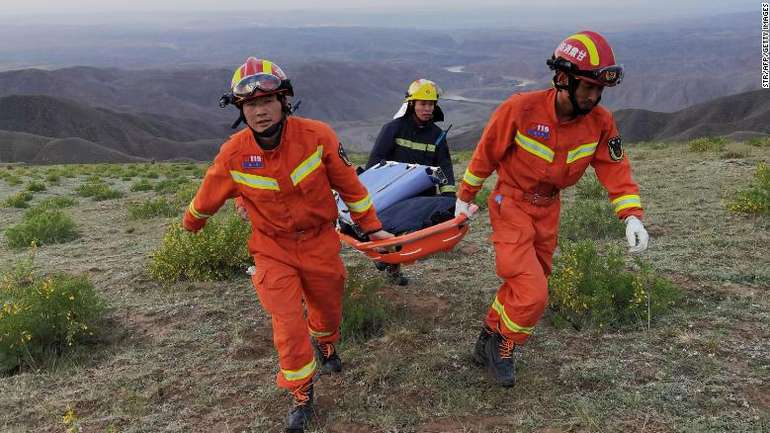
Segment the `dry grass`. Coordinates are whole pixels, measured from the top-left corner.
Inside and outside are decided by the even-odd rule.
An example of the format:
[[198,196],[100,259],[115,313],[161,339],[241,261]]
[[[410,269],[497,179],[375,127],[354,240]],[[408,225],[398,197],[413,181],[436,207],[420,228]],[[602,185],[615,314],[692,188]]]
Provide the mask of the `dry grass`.
[[[406,288],[382,286],[378,293],[400,308],[381,335],[367,341],[342,343],[340,350],[346,369],[340,377],[324,377],[317,388],[319,410],[311,432],[597,432],[614,431],[675,432],[761,432],[770,430],[770,222],[766,218],[737,216],[726,211],[721,201],[749,182],[757,162],[770,159],[770,148],[754,148],[747,158],[723,161],[718,153],[689,153],[685,144],[663,146],[652,144],[629,147],[647,210],[646,223],[653,239],[646,257],[656,269],[685,288],[687,298],[674,314],[661,318],[651,330],[600,334],[551,327],[545,319],[525,350],[517,386],[510,391],[493,386],[484,372],[470,364],[469,354],[484,313],[498,286],[487,218],[482,214],[458,249],[405,269],[413,283]],[[38,263],[63,272],[86,273],[110,305],[110,330],[91,346],[67,353],[53,366],[0,379],[0,432],[63,432],[62,417],[70,406],[87,432],[280,432],[289,398],[273,385],[278,360],[272,347],[270,325],[246,277],[225,282],[185,283],[164,289],[143,274],[148,255],[158,244],[169,220],[128,221],[126,203],[156,196],[154,192],[129,192],[132,181],[115,180],[112,187],[127,194],[124,198],[99,202],[84,199],[68,211],[83,231],[81,240],[39,248]],[[71,194],[85,179],[85,174],[62,180],[35,196],[32,205],[49,196]],[[24,210],[1,208],[0,228],[19,222]],[[345,262],[376,272],[359,254],[345,249]],[[0,181],[0,202],[23,189]],[[0,246],[0,265],[5,266],[21,254]],[[83,173],[99,173],[98,167],[85,167]],[[565,193],[566,203],[574,199],[574,189]],[[45,169],[34,166],[23,171],[28,174]],[[463,173],[466,163],[460,161],[455,173]],[[163,175],[164,164],[152,167]]]

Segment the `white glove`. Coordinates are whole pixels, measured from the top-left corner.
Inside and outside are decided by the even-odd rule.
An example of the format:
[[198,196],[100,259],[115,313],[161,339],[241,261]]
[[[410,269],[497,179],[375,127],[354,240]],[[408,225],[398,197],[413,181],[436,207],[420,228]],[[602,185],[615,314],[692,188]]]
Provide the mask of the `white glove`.
[[629,252],[636,253],[646,250],[648,245],[649,236],[641,221],[636,216],[630,216],[625,219],[626,225],[626,236],[629,246]]
[[466,202],[458,198],[455,205],[455,218],[461,214],[465,214],[470,220],[479,209],[477,205]]

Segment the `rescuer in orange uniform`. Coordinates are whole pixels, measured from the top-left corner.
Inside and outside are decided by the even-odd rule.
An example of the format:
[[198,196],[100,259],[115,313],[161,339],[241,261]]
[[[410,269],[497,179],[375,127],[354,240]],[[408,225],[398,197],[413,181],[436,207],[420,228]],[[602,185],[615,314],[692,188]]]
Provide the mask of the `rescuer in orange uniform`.
[[469,205],[487,177],[497,170],[498,181],[488,200],[493,242],[496,254],[496,271],[503,281],[489,310],[473,354],[476,362],[487,366],[502,386],[513,386],[515,379],[514,348],[525,343],[543,313],[548,298],[547,279],[551,272],[552,258],[557,242],[560,207],[559,191],[576,183],[590,164],[608,193],[616,215],[626,221],[626,234],[631,252],[640,252],[647,248],[648,235],[641,221],[643,215],[638,186],[633,180],[628,158],[624,155],[620,136],[611,113],[598,104],[604,87],[619,85],[623,74],[622,66],[616,65],[612,49],[601,35],[589,30],[568,37],[560,43],[547,63],[555,73],[552,89],[515,94],[500,105],[491,117],[475,150],[459,189],[455,214],[468,213]]
[[[287,96],[294,96],[291,84],[282,70],[270,61],[250,57],[234,72],[230,92],[220,101],[220,105],[235,104],[248,127],[234,134],[221,148],[182,220],[184,228],[192,232],[199,231],[228,198],[238,198],[238,207],[244,208],[254,230],[248,244],[256,267],[252,280],[261,303],[272,319],[274,343],[279,355],[280,371],[277,375],[277,385],[291,391],[295,400],[287,420],[287,431],[302,432],[312,412],[314,376],[319,369],[323,372],[340,372],[342,365],[333,345],[339,338],[345,269],[339,255],[340,242],[333,226],[338,214],[332,189],[337,190],[350,209],[353,220],[373,239],[384,239],[393,236],[382,230],[369,194],[360,182],[336,135],[328,125],[318,121],[291,116]],[[303,310],[303,301],[307,312],[307,319]]]

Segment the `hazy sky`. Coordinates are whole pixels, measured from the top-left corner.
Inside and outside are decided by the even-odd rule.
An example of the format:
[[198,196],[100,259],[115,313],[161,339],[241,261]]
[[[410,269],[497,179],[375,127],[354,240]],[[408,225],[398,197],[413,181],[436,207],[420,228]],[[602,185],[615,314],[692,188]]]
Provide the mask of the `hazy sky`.
[[[283,9],[306,9],[323,10],[344,8],[349,10],[386,9],[393,10],[401,7],[405,14],[412,8],[422,10],[434,8],[438,11],[445,9],[472,9],[491,7],[504,7],[508,8],[531,7],[536,2],[519,0],[475,0],[471,2],[464,0],[437,0],[429,2],[422,2],[414,0],[325,0],[320,2],[316,0],[261,1],[257,0],[228,0],[224,2],[216,2],[209,0],[132,0],[124,2],[115,2],[107,0],[0,0],[0,15],[11,13],[59,13],[64,12],[77,13],[90,12],[95,13],[125,11],[133,12],[170,10],[183,11],[209,11],[247,9],[252,10]],[[667,11],[676,12],[750,11],[759,8],[759,2],[754,0],[701,0],[646,0],[618,1],[582,0],[580,4],[589,7],[601,7],[606,9],[623,10],[631,9],[657,11],[662,14]],[[576,6],[576,2],[561,0],[537,0],[538,7]]]

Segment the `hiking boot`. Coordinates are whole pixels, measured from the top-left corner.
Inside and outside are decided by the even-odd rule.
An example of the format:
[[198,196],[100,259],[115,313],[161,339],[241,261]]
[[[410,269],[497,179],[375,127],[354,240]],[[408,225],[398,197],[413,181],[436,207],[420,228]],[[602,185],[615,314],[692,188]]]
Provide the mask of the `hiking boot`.
[[408,278],[401,273],[400,265],[388,265],[385,270],[388,283],[401,286],[408,286],[409,282]]
[[485,324],[482,329],[479,335],[472,355],[474,363],[480,366],[484,366],[487,362],[487,358],[485,352],[485,348],[487,340],[492,336],[495,332]]
[[305,427],[309,424],[313,411],[313,383],[308,384],[291,392],[294,400],[287,417],[287,422],[286,433],[304,433]]
[[321,363],[320,374],[338,373],[342,371],[342,364],[335,347],[333,343],[320,343],[316,341],[314,346],[317,357]]
[[512,387],[515,382],[515,362],[513,355],[515,343],[510,339],[496,332],[487,338],[484,348],[485,361],[488,368],[494,375],[498,383],[504,387]]

